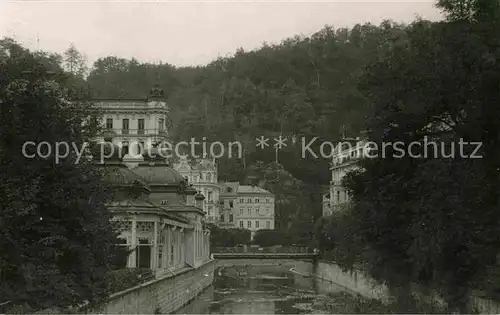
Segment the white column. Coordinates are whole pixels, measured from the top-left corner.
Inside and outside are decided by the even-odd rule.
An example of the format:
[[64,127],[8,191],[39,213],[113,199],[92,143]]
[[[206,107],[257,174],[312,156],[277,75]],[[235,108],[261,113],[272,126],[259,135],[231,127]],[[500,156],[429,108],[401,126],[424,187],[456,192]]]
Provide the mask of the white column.
[[158,263],[157,264],[158,258],[158,222],[156,221],[155,220],[154,225],[153,234],[154,232],[153,241],[152,260],[151,265],[153,270],[157,269]]
[[163,226],[162,233],[163,231],[164,238],[162,256],[162,261],[163,259],[162,266],[164,268],[168,268],[168,231],[166,227],[167,226]]
[[195,260],[197,259],[198,255],[198,232],[197,227],[195,227],[194,236],[194,256]]
[[[171,247],[173,244],[174,249],[172,253],[173,253],[172,258],[172,267],[175,267],[177,264],[177,255],[176,251],[177,239],[177,235],[176,226],[172,226],[174,227],[171,227]],[[174,240],[175,238],[175,242]]]
[[182,230],[181,228],[181,262],[184,266],[185,260],[185,249],[186,243],[184,231],[184,227]]
[[137,222],[135,218],[133,220],[132,218],[131,237],[131,247],[136,249],[135,250],[130,254],[129,259],[129,267],[133,268],[137,267],[136,264],[137,248],[136,248],[137,244],[137,232],[136,230],[137,226]]
[[181,232],[179,229],[177,232],[177,238],[176,249],[177,257],[176,261],[179,266],[181,265]]
[[172,267],[171,266],[170,257],[170,248],[171,240],[172,240],[170,227],[167,227],[166,230],[166,239],[167,237],[166,244],[166,252],[165,250],[166,258],[166,262],[165,266],[168,268]]

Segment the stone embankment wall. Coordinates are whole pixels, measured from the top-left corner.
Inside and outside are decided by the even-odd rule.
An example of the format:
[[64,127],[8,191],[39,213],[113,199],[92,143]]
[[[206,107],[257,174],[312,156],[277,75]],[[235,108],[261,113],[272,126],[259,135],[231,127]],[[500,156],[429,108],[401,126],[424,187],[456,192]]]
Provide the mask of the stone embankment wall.
[[[388,302],[390,298],[388,288],[384,285],[377,284],[374,280],[358,271],[348,272],[342,271],[340,267],[333,262],[325,261],[318,261],[315,265],[308,261],[298,261],[295,265],[295,271],[309,275],[314,276],[319,279],[337,284],[349,291],[357,293],[365,297],[379,300],[384,302]],[[472,305],[480,314],[500,314],[500,303],[496,301],[487,299],[476,295],[472,295],[471,300]],[[437,304],[444,304],[443,299],[436,293],[431,292],[425,294],[415,286],[413,294],[418,298],[427,301],[431,301]]]
[[205,289],[212,284],[214,275],[215,261],[212,260],[197,268],[187,268],[173,272],[169,275],[114,294],[109,298],[107,302],[96,308],[85,310],[84,314],[153,314],[157,313],[168,314],[176,311],[196,297]]

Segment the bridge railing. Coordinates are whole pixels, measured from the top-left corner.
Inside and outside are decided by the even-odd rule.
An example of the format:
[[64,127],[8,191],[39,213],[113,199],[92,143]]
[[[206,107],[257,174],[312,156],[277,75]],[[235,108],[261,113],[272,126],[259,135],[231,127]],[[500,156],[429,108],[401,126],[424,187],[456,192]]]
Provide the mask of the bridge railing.
[[300,253],[307,254],[311,254],[315,251],[307,247],[303,246],[278,247],[258,247],[240,246],[235,247],[216,247],[212,248],[212,253],[245,253],[252,254],[250,253],[261,254],[291,254]]

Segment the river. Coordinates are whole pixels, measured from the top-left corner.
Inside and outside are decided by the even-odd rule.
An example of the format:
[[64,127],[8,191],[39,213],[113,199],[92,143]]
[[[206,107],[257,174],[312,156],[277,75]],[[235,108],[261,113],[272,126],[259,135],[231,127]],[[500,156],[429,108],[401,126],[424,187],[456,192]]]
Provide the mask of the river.
[[340,286],[316,278],[304,276],[294,272],[292,266],[241,266],[239,267],[225,267],[216,269],[214,283],[193,301],[176,313],[179,314],[300,314],[353,313],[363,311],[355,307],[356,302],[353,295],[348,293]]

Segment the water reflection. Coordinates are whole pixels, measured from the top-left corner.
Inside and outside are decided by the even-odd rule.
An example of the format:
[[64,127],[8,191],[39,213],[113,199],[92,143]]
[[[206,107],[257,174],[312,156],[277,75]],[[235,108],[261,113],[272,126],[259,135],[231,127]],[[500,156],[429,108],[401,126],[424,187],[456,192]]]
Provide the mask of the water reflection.
[[339,292],[344,289],[337,285],[314,278],[300,275],[290,271],[291,266],[245,266],[241,267],[229,267],[216,269],[214,284],[205,291],[187,306],[177,312],[179,314],[303,314],[323,311],[314,303],[317,298],[329,292]]

